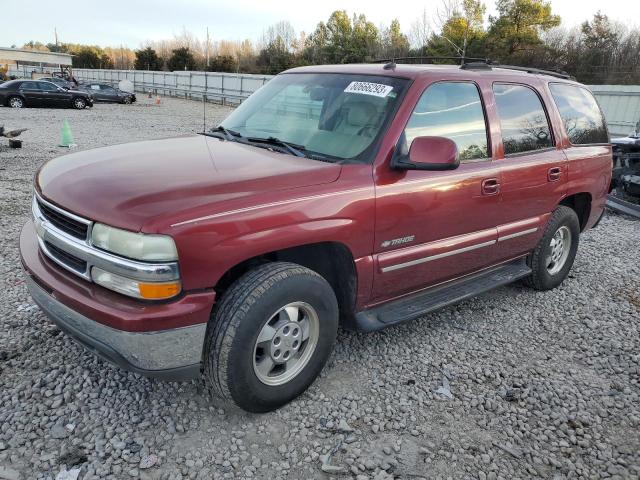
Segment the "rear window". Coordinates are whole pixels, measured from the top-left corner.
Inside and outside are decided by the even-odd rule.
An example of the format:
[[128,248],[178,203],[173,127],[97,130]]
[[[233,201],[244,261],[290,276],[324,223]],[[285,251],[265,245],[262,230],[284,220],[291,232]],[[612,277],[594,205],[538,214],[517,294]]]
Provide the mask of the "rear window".
[[609,143],[609,137],[603,115],[593,95],[586,89],[575,85],[552,83],[549,87],[562,119],[568,136],[571,143],[576,145]]
[[500,123],[505,155],[528,152],[548,148],[554,146],[546,114],[539,97],[531,88],[522,85],[506,84],[494,84],[493,89]]

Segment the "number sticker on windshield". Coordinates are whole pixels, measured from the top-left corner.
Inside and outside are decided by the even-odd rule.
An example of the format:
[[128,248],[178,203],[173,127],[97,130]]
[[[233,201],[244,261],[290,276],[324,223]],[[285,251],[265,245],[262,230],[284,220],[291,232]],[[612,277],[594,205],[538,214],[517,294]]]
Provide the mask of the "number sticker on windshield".
[[385,97],[393,90],[392,86],[382,84],[365,82],[355,81],[350,83],[344,91],[344,92],[377,96],[378,97]]

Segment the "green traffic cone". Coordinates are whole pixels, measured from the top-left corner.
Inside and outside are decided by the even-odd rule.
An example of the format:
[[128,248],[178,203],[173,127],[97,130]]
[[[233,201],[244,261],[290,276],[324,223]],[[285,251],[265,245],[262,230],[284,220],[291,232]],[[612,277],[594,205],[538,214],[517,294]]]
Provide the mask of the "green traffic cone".
[[63,122],[62,130],[62,134],[60,146],[70,148],[77,146],[77,145],[74,141],[70,126],[66,118]]

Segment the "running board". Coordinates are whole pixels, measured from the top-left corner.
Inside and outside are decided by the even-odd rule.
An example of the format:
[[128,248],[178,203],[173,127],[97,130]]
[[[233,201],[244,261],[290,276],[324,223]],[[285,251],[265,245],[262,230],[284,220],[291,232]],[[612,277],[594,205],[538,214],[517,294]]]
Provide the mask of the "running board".
[[355,328],[360,331],[374,331],[421,317],[426,314],[450,305],[476,296],[493,289],[513,282],[528,276],[532,273],[523,258],[516,261],[469,276],[404,297],[355,314]]

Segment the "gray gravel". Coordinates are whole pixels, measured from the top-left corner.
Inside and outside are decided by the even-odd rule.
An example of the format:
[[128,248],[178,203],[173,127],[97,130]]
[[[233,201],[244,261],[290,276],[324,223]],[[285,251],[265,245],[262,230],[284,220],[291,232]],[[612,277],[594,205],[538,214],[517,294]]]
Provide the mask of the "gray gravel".
[[[101,105],[87,111],[0,108],[0,122],[10,128],[26,127],[24,150],[0,150],[0,190],[2,274],[0,313],[0,479],[77,478],[207,479],[212,478],[352,478],[356,479],[427,478],[640,478],[640,223],[614,214],[582,237],[578,258],[569,279],[558,290],[542,293],[517,285],[508,286],[406,325],[373,334],[340,333],[334,354],[319,380],[300,399],[272,414],[252,415],[207,399],[199,382],[180,384],[151,380],[116,369],[82,350],[43,316],[27,294],[16,245],[20,229],[28,217],[33,173],[42,162],[63,152],[57,147],[62,119],[68,119],[80,148],[197,132],[202,123],[202,104],[165,98],[160,106],[143,105],[150,100],[141,98],[141,104],[129,106]],[[210,125],[225,115],[229,109],[209,104]]]

